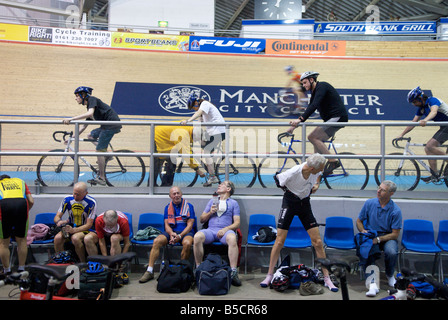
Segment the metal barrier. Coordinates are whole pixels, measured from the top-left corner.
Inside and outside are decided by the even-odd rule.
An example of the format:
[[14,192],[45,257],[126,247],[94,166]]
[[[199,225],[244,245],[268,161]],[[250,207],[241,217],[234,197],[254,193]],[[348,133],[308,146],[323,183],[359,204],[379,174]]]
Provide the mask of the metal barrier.
[[[419,126],[419,122],[404,122],[392,121],[387,123],[381,122],[359,122],[337,123],[307,122],[301,123],[295,132],[300,132],[303,141],[306,141],[306,131],[307,127],[324,126],[369,127],[380,127],[379,139],[380,149],[380,154],[336,154],[323,155],[329,159],[378,159],[381,163],[381,180],[385,180],[385,160],[390,159],[417,159],[421,160],[436,159],[448,160],[448,155],[433,156],[423,155],[386,155],[386,127],[401,126],[399,127],[412,126]],[[301,153],[295,154],[269,153],[247,153],[244,149],[242,153],[231,153],[235,150],[230,150],[230,143],[225,143],[225,148],[222,153],[214,154],[204,154],[189,156],[194,158],[209,157],[224,157],[225,169],[225,179],[229,179],[229,158],[251,158],[255,159],[270,158],[300,158],[305,161],[307,154],[313,153],[307,149],[306,143],[302,143]],[[80,157],[87,156],[98,156],[98,152],[83,152],[79,151],[79,141],[75,140],[73,152],[35,152],[13,151],[3,151],[2,147],[2,137],[0,132],[0,157],[21,156],[45,156],[52,155],[73,157],[74,161],[74,182],[78,180],[78,167]],[[143,126],[150,127],[150,136],[154,137],[155,126],[164,125],[168,125],[172,126],[175,123],[166,121],[154,121],[137,120],[133,121],[122,121],[118,122],[108,121],[73,121],[75,137],[79,135],[80,125],[87,124],[111,124],[118,123],[124,126]],[[228,141],[232,127],[259,127],[263,128],[278,127],[284,127],[286,131],[289,126],[289,120],[279,122],[270,122],[266,121],[211,123],[201,123],[204,127],[209,125],[226,127],[226,141]],[[103,153],[106,156],[117,156],[124,157],[135,156],[145,158],[149,158],[149,177],[152,177],[154,173],[154,157],[185,156],[185,154],[179,153],[156,153],[154,139],[150,139],[149,152],[122,153],[112,152]],[[61,120],[18,120],[0,119],[0,126],[3,124],[19,124],[23,125],[40,124],[48,124],[61,125]],[[143,186],[146,192],[153,195],[155,188],[153,179],[148,179],[148,183]],[[436,123],[432,122],[427,124],[427,126],[446,126],[448,123],[444,123],[440,122]],[[128,193],[130,190],[121,190],[117,188],[113,192],[122,193]],[[38,186],[38,192],[45,191],[49,191]],[[339,192],[333,192],[332,194],[342,194]]]

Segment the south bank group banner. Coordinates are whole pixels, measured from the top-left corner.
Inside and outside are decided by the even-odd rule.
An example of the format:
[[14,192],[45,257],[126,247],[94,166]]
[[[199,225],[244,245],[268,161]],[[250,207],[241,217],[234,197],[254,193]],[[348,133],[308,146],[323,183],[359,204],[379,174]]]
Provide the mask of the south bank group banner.
[[[271,87],[212,86],[208,85],[169,84],[151,83],[116,82],[111,105],[120,115],[125,115],[189,117],[195,112],[188,110],[186,102],[190,94],[194,92],[204,99],[211,101],[220,111],[225,118],[261,119],[274,119],[267,111],[267,106],[271,101],[275,103],[280,99],[278,93],[281,88]],[[349,114],[350,120],[412,120],[416,108],[406,102],[408,90],[364,89],[337,89]],[[431,92],[427,90],[427,94],[431,95]],[[296,115],[289,118],[296,118]]]

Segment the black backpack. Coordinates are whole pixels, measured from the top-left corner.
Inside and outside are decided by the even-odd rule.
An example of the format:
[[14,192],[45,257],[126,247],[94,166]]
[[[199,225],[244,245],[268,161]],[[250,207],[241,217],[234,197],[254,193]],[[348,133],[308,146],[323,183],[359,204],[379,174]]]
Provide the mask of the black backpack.
[[191,287],[193,283],[193,269],[190,262],[187,260],[179,260],[181,261],[170,263],[172,262],[168,262],[165,266],[161,272],[157,280],[157,291],[163,293],[179,293],[188,291]]

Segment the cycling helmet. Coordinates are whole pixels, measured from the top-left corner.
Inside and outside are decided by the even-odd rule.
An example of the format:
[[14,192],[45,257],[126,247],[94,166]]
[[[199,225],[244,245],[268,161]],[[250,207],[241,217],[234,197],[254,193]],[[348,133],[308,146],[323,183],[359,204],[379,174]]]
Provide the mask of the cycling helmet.
[[284,71],[289,73],[290,72],[291,72],[295,69],[294,66],[290,65],[284,67]]
[[320,74],[317,72],[311,71],[307,71],[305,72],[301,75],[300,81],[301,81],[308,78],[314,78],[316,80],[318,75]]
[[89,261],[88,263],[88,267],[85,272],[89,274],[94,274],[99,273],[104,271],[104,268],[102,264],[98,262],[93,262]]
[[79,86],[79,87],[75,89],[74,94],[77,94],[85,92],[87,95],[91,95],[92,94],[93,88],[88,87],[84,86]]
[[52,261],[54,263],[59,264],[63,264],[67,263],[74,262],[74,260],[70,251],[63,251],[53,255],[53,257],[49,260]]
[[187,105],[190,110],[193,106],[194,106],[195,102],[199,100],[199,98],[197,94],[193,92],[189,97],[187,101]]
[[408,102],[411,103],[415,101],[418,98],[422,96],[423,92],[419,86],[415,88],[408,93],[407,98]]

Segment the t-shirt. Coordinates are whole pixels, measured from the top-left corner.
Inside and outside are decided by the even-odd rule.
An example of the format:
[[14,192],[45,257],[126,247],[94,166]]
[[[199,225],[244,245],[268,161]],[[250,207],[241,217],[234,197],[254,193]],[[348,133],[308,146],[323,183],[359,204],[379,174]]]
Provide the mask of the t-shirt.
[[308,179],[304,179],[302,172],[303,167],[307,162],[297,165],[277,175],[277,177],[281,186],[285,186],[291,192],[297,196],[301,199],[303,199],[309,196],[311,192],[312,188],[316,183],[321,173],[315,174],[310,174]]
[[[186,228],[188,219],[182,217],[181,214],[181,207],[182,201],[178,204],[174,204],[173,202],[173,206],[175,214],[175,218],[176,224],[174,225],[170,225],[170,226],[174,232],[179,233],[180,233]],[[189,219],[193,219],[195,218],[195,214],[193,205],[187,201],[187,205],[189,206],[189,212],[190,214]],[[164,219],[168,219],[168,213],[169,203],[165,208],[164,215]]]
[[[93,96],[88,97],[87,109],[96,108],[93,115],[95,120],[100,121],[120,121],[118,114],[110,106],[103,102],[99,99]],[[122,126],[118,124],[114,124],[112,125],[101,125],[101,129],[112,130],[119,130]]]
[[[207,101],[203,101],[200,105],[199,110],[203,110],[202,117],[202,122],[206,122],[209,123],[211,122],[224,123],[225,121],[223,117],[217,108],[211,103]],[[225,133],[225,126],[206,126],[206,130],[207,132],[210,136],[219,134],[221,133]]]
[[91,195],[87,195],[80,201],[76,201],[71,194],[63,199],[59,208],[58,212],[64,213],[67,212],[69,217],[69,224],[71,224],[78,227],[84,225],[87,221],[87,219],[95,219],[96,215],[96,201]]
[[124,237],[129,237],[130,233],[129,222],[125,214],[117,210],[118,217],[117,226],[111,230],[107,228],[104,219],[104,212],[97,217],[95,221],[95,230],[99,239],[103,239],[105,235],[109,236],[113,234],[120,234]]

